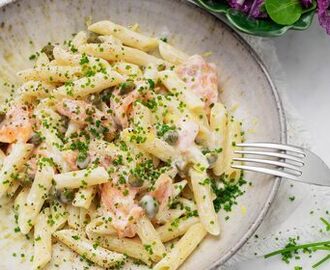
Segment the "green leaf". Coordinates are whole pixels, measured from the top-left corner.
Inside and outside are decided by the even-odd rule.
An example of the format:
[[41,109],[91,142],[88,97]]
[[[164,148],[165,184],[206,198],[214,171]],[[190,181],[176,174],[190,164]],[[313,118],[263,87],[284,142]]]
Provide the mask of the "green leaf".
[[265,7],[268,14],[273,21],[281,25],[291,25],[298,21],[300,17],[303,12],[303,9],[299,0],[280,0],[282,1],[274,0],[266,0],[265,3]]
[[231,9],[226,2],[219,2],[204,0],[193,0],[196,4],[205,9],[220,19],[226,22],[233,27],[245,33],[258,36],[269,37],[274,37],[283,35],[286,31],[290,29],[299,30],[304,30],[308,28],[312,23],[316,8],[316,1],[314,0],[311,8],[304,10],[301,16],[298,21],[291,25],[281,25],[276,23],[269,18],[263,19],[257,19],[251,18],[242,12],[237,10]]

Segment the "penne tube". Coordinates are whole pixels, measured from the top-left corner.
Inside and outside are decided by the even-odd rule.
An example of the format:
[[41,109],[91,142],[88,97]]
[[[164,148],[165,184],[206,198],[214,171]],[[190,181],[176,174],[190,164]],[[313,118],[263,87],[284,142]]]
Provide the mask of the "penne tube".
[[197,205],[198,213],[201,222],[205,228],[210,234],[215,235],[220,235],[220,227],[218,217],[215,211],[213,204],[212,193],[210,185],[210,181],[205,171],[201,172],[192,168],[188,171],[190,176],[195,200]]
[[118,61],[123,60],[121,61],[132,63],[141,66],[147,66],[150,64],[154,64],[158,66],[166,64],[166,62],[161,59],[137,49],[119,45],[117,44],[104,43],[100,44],[86,44],[79,47],[79,51],[82,53],[86,53],[87,55],[91,55],[95,57],[102,58],[109,61]]
[[179,196],[179,195],[187,184],[187,181],[185,180],[183,180],[179,182],[173,184],[174,188],[174,193],[173,197],[175,197]]
[[82,72],[81,67],[54,66],[47,65],[49,66],[41,66],[30,69],[28,69],[18,72],[17,76],[21,78],[24,82],[32,80],[37,81],[44,81],[52,83],[62,83],[70,81],[76,79],[80,76]]
[[153,267],[153,270],[175,270],[179,268],[179,267],[196,248],[206,235],[207,233],[201,223],[198,223],[191,226],[182,238],[175,244],[174,248],[169,251],[166,256]]
[[138,144],[138,147],[142,149],[144,151],[155,156],[161,160],[165,162],[167,162],[176,159],[177,155],[176,149],[164,141],[160,139],[155,137],[153,134],[149,134],[148,136],[147,134],[146,140],[144,143]]
[[117,265],[122,262],[125,258],[125,256],[121,254],[114,252],[108,250],[104,248],[97,245],[91,241],[80,235],[78,231],[67,229],[69,230],[64,230],[58,231],[53,234],[54,237],[82,256],[83,256],[94,263],[107,268],[112,266]]
[[158,70],[156,65],[154,64],[150,64],[145,67],[144,76],[147,80],[151,80],[155,82],[157,82],[158,78]]
[[204,107],[204,102],[195,94],[187,87],[186,83],[182,81],[174,71],[168,70],[163,71],[159,72],[159,77],[161,81],[170,92],[175,95],[178,95],[178,98],[187,105],[188,108],[192,110],[202,110]]
[[176,65],[180,64],[187,60],[189,56],[181,51],[180,51],[167,43],[162,41],[159,41],[159,51],[162,58],[168,62],[169,62]]
[[36,223],[36,219],[43,205],[45,200],[47,199],[48,193],[51,187],[54,174],[54,169],[47,161],[38,166],[43,166],[40,168],[38,168],[33,182],[28,194],[26,201],[24,205],[24,210],[19,217],[19,225],[20,231],[24,234],[28,234],[32,227]]
[[162,242],[167,242],[172,240],[186,233],[187,230],[193,225],[199,222],[199,218],[197,217],[191,217],[187,218],[185,217],[181,217],[183,218],[179,218],[176,222],[170,221],[156,229],[160,237]]
[[67,207],[68,215],[68,219],[67,219],[69,227],[70,227],[74,229],[79,230],[80,228],[80,209],[77,207],[71,206],[73,205],[68,205]]
[[33,148],[33,144],[15,143],[17,144],[13,144],[12,149],[9,155],[4,158],[2,168],[1,166],[0,173],[0,198],[5,194],[10,185],[13,181],[14,175],[21,169],[23,165],[27,160],[31,153]]
[[91,187],[84,188],[80,188],[75,194],[74,200],[72,201],[72,205],[76,207],[81,207],[87,209],[90,207],[91,203],[97,192],[97,188],[94,186],[89,186]]
[[125,80],[119,73],[114,71],[110,68],[106,68],[104,72],[100,72],[91,77],[86,77],[73,81],[54,90],[54,96],[68,96],[74,98],[81,98],[86,96],[90,94],[97,93],[107,88],[118,85]]
[[46,266],[51,259],[52,252],[51,247],[52,242],[51,238],[52,232],[50,226],[48,222],[48,218],[50,214],[50,208],[46,208],[37,216],[36,223],[34,229],[34,249],[33,270],[41,269]]
[[224,149],[225,139],[227,132],[227,123],[228,121],[227,112],[224,106],[220,103],[215,103],[213,107],[211,108],[210,117],[210,126],[213,131],[214,131],[216,139],[215,142],[217,143],[212,147],[218,149],[217,158],[212,168],[215,175],[219,176],[224,173],[225,169],[225,158]]
[[234,150],[238,150],[240,149],[235,149],[237,143],[242,143],[243,137],[242,139],[241,127],[240,122],[232,118],[231,119],[228,124],[227,132],[225,141],[224,154],[224,171],[225,175],[224,180],[232,183],[236,183],[240,178],[241,174],[241,170],[231,168],[232,161],[234,156]]
[[18,98],[17,96],[16,101],[17,102],[24,102],[22,103],[28,102],[32,102],[36,100],[41,98],[45,98],[51,95],[52,91],[54,88],[54,86],[48,83],[39,81],[28,81],[22,85],[17,91]]
[[106,61],[105,60],[100,58],[96,58],[80,54],[74,54],[59,46],[55,46],[54,49],[53,54],[54,52],[54,57],[59,65],[70,66],[85,66],[83,65],[89,66],[92,70],[97,69],[110,67],[110,64]]
[[109,176],[107,172],[104,168],[105,167],[95,167],[97,168],[92,168],[76,171],[59,174],[54,175],[54,179],[56,184],[56,188],[59,189],[70,188],[70,189],[83,187],[82,188],[104,183],[109,181]]
[[68,219],[68,213],[66,210],[66,209],[65,205],[58,201],[53,201],[50,206],[50,209],[51,219],[49,219],[49,225],[50,223],[52,233],[53,233],[64,226]]
[[106,235],[115,235],[116,233],[116,231],[111,224],[111,221],[113,219],[109,216],[110,217],[104,216],[93,219],[86,227],[86,231],[87,235],[91,234]]
[[93,24],[88,27],[88,30],[99,34],[106,35],[112,35],[122,41],[122,43],[131,47],[139,49],[143,51],[148,51],[152,50],[156,48],[158,44],[158,40],[154,38],[148,37],[122,26],[114,23],[110,21],[100,21]]
[[35,64],[36,67],[40,66],[44,66],[48,65],[50,61],[49,60],[49,59],[45,53],[41,52],[38,56]]
[[13,197],[20,186],[22,184],[18,181],[13,181],[10,185],[7,190],[6,195],[8,198],[12,198]]
[[142,72],[139,66],[130,63],[124,62],[117,62],[113,67],[114,70],[123,75],[126,75],[134,78],[138,78],[142,76]]
[[146,250],[148,251],[150,256],[153,261],[158,261],[166,254],[166,250],[157,232],[151,222],[147,217],[143,216],[137,222],[137,233]]
[[110,235],[103,235],[91,234],[93,235],[89,235],[89,239],[98,243],[103,247],[112,251],[113,251],[124,254],[130,257],[135,259],[140,260],[149,266],[150,266],[152,261],[151,261],[149,253],[147,251],[141,242],[134,239],[124,238],[119,238],[118,236]]
[[88,37],[86,32],[84,31],[80,31],[73,37],[71,45],[72,44],[75,47],[73,48],[77,48],[82,45],[86,43],[87,43],[87,41]]

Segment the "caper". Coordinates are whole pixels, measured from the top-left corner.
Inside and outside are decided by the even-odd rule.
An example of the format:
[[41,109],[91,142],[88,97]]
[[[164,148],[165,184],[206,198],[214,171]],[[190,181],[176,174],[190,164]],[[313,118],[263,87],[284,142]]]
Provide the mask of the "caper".
[[1,122],[5,119],[6,115],[4,112],[0,112],[0,122]]
[[101,43],[103,42],[99,39],[99,35],[93,32],[90,32],[87,39],[87,43]]
[[113,88],[108,88],[104,89],[101,93],[100,91],[100,97],[103,102],[109,102],[110,98],[112,94]]
[[55,197],[60,201],[63,203],[67,204],[72,202],[74,198],[74,191],[69,189],[65,189],[63,190],[56,190],[55,193]]
[[128,179],[128,183],[133,187],[141,187],[143,185],[144,181],[140,178],[137,177],[133,175],[129,175]]
[[42,48],[41,52],[45,53],[50,61],[54,60],[54,58],[53,51],[54,47],[53,45],[49,43],[50,44],[48,44]]
[[215,164],[218,158],[218,155],[215,153],[208,153],[204,156],[206,157],[209,164],[209,168],[212,168]]
[[36,146],[40,145],[42,143],[42,139],[40,135],[41,134],[35,133],[34,133],[28,141],[28,143],[30,143]]
[[155,217],[159,209],[159,205],[157,201],[150,195],[146,194],[148,195],[144,195],[139,202],[139,204],[145,211],[145,212],[149,219],[151,219]]
[[166,69],[166,66],[163,64],[159,64],[161,65],[158,65],[157,69],[158,71],[162,71]]
[[89,156],[84,157],[86,158],[82,158],[78,157],[76,161],[76,164],[79,169],[83,169],[87,168],[87,167],[89,164],[90,160]]
[[119,93],[120,95],[124,95],[129,93],[134,90],[135,86],[134,82],[132,81],[127,81],[120,84],[120,89]]
[[168,144],[172,145],[175,145],[177,143],[178,139],[179,136],[177,131],[173,130],[171,130],[167,131],[163,136],[163,138]]
[[89,96],[88,99],[93,105],[99,109],[101,109],[102,105],[102,100],[100,96],[101,95],[95,94],[93,94]]

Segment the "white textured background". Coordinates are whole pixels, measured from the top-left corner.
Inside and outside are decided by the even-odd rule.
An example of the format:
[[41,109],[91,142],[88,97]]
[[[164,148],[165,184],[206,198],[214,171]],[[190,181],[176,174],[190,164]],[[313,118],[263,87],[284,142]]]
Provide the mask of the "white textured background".
[[[279,38],[266,39],[244,36],[256,50],[264,61],[277,85],[282,98],[287,117],[289,143],[301,145],[311,149],[320,156],[330,166],[330,71],[330,39],[320,27],[315,18],[312,27],[305,32],[291,31]],[[288,237],[300,235],[300,243],[330,240],[330,232],[324,232],[324,227],[320,220],[321,216],[330,220],[330,216],[325,214],[330,208],[330,188],[312,186],[296,183],[291,187],[292,182],[283,181],[278,194],[266,218],[256,233],[257,237],[252,237],[248,242],[228,263],[223,269],[238,270],[279,270],[294,269],[294,266],[301,266],[305,269],[312,269],[311,265],[328,253],[322,252],[315,253],[311,258],[304,256],[299,260],[293,260],[290,265],[285,264],[278,257],[267,260],[263,259],[251,260],[258,255],[262,255],[284,246]],[[330,262],[317,269],[326,270],[330,269]],[[290,195],[296,197],[292,203],[289,199]]]

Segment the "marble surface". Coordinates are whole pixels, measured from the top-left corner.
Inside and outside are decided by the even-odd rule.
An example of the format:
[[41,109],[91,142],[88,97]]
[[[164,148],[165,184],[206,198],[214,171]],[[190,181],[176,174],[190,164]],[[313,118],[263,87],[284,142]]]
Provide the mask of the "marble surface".
[[[291,31],[282,37],[271,39],[258,39],[244,36],[260,54],[269,70],[273,67],[272,63],[282,70],[281,78],[276,79],[282,97],[286,112],[288,113],[289,141],[292,144],[304,145],[310,148],[316,153],[330,166],[330,127],[328,119],[330,115],[330,100],[329,73],[330,69],[327,65],[330,59],[330,39],[319,26],[316,18],[313,25],[309,30],[303,32]],[[279,191],[265,219],[255,234],[259,237],[252,237],[247,243],[222,269],[227,270],[286,270],[292,269],[296,266],[301,266],[305,269],[312,269],[312,264],[324,257],[327,252],[320,252],[313,254],[312,259],[305,255],[298,260],[293,260],[289,265],[282,262],[279,256],[266,260],[259,256],[281,248],[286,244],[289,237],[300,236],[300,243],[330,240],[329,232],[324,232],[324,227],[320,220],[320,216],[330,219],[325,210],[330,210],[330,188],[313,186],[283,181]],[[330,269],[329,263],[317,268],[321,270]],[[267,57],[267,53],[270,54],[274,46],[277,53]],[[294,202],[289,202],[289,196],[295,196]],[[290,131],[290,123],[296,125]]]
[[330,123],[329,119],[330,115],[330,38],[318,24],[316,17],[312,26],[308,30],[303,32],[295,31],[289,31],[286,35],[279,38],[275,38],[273,42],[276,48],[279,59],[284,71],[288,85],[287,89],[287,93],[291,102],[303,119],[306,129],[311,133],[311,148],[330,166]]

